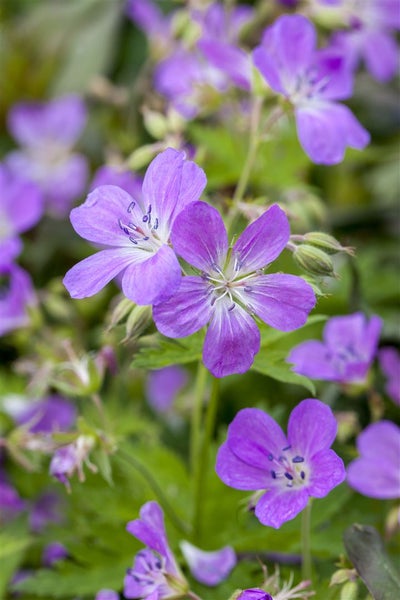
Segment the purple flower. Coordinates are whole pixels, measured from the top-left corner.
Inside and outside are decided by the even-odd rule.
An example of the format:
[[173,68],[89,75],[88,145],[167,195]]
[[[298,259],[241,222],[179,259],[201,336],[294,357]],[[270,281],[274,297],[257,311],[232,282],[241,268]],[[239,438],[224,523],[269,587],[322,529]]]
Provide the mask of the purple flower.
[[62,521],[63,513],[64,512],[62,502],[60,496],[53,492],[45,492],[34,502],[30,510],[29,518],[30,528],[34,533],[40,533],[50,523],[58,523]]
[[56,450],[51,460],[49,470],[50,474],[66,486],[68,490],[70,489],[69,479],[76,470],[80,481],[84,481],[83,465],[85,464],[94,472],[98,469],[90,462],[88,457],[90,452],[94,446],[95,442],[94,438],[90,436],[80,435],[75,441]]
[[400,0],[366,0],[356,3],[351,3],[338,0],[334,2],[326,0],[318,0],[323,4],[336,4],[342,13],[349,30],[335,32],[332,42],[333,47],[338,48],[345,56],[352,69],[357,68],[358,64],[363,60],[371,75],[379,81],[384,82],[392,78],[396,73],[398,66],[398,49],[395,36],[395,30],[400,28]]
[[146,393],[147,399],[152,408],[159,412],[165,412],[169,410],[175,398],[179,392],[186,384],[188,379],[187,372],[182,368],[178,366],[170,366],[162,369],[151,371],[148,376],[146,386]]
[[246,372],[251,366],[255,355],[260,348],[260,332],[252,315],[255,315],[271,326],[283,331],[290,331],[305,324],[308,314],[315,304],[315,296],[311,286],[299,277],[285,274],[266,275],[261,271],[281,254],[289,239],[290,230],[286,215],[276,204],[245,229],[231,249],[229,248],[227,234],[222,218],[216,209],[202,202],[196,202],[186,208],[177,218],[172,231],[172,240],[175,251],[186,261],[200,271],[200,275],[184,277],[178,291],[167,301],[154,307],[153,314],[156,325],[160,332],[169,337],[176,338],[187,336],[197,331],[209,323],[203,351],[204,364],[217,377]]
[[26,509],[26,503],[19,495],[17,491],[7,480],[2,470],[0,470],[0,522],[5,522],[15,516],[22,511]]
[[16,419],[19,425],[29,425],[29,431],[32,433],[52,433],[56,431],[66,431],[72,426],[76,418],[76,409],[69,401],[59,396],[53,395],[42,400],[29,403],[19,410]]
[[83,155],[72,153],[72,148],[80,135],[86,123],[86,109],[82,99],[74,95],[69,95],[46,102],[26,102],[15,105],[10,111],[8,117],[8,126],[11,133],[21,146],[21,150],[11,152],[6,159],[7,164],[16,174],[23,173],[25,177],[39,184],[47,200],[49,212],[55,216],[62,217],[67,214],[73,201],[83,192],[87,178],[87,161]]
[[135,558],[133,568],[128,570],[124,580],[124,594],[127,598],[153,600],[160,600],[164,598],[179,596],[178,591],[182,595],[189,590],[187,584],[181,573],[169,546],[164,524],[164,516],[161,508],[156,501],[151,501],[142,506],[140,513],[140,518],[129,522],[126,530],[133,535],[148,547],[143,550],[139,551]]
[[400,405],[400,353],[395,347],[384,347],[379,352],[378,356],[381,369],[387,379],[385,388],[388,394],[396,404]]
[[381,499],[395,499],[400,498],[400,428],[390,421],[382,421],[369,425],[357,438],[357,448],[361,456],[350,463],[347,468],[347,480],[350,486],[365,496]]
[[318,400],[306,399],[294,408],[289,418],[287,437],[279,426],[271,417],[261,410],[254,408],[243,409],[238,413],[229,427],[227,440],[220,448],[217,455],[216,472],[225,484],[236,489],[257,491],[255,513],[262,524],[278,528],[285,522],[292,519],[306,507],[310,496],[322,498],[345,479],[345,469],[342,461],[330,447],[334,440],[337,432],[337,423],[331,409]]
[[101,589],[96,595],[95,600],[119,600],[119,594],[113,590],[109,589]]
[[10,264],[19,253],[21,249],[21,243],[17,235],[28,230],[36,224],[42,215],[42,195],[37,185],[14,173],[4,165],[0,163],[0,264]]
[[58,542],[52,542],[45,547],[43,551],[42,558],[42,562],[44,566],[48,567],[52,567],[55,563],[65,559],[68,555],[68,552],[64,545]]
[[228,546],[216,551],[203,551],[186,541],[182,541],[180,545],[182,552],[189,566],[190,572],[196,580],[203,584],[211,587],[216,586],[224,580],[235,566],[237,562],[236,556],[232,547]]
[[358,149],[363,149],[369,141],[369,134],[356,119],[348,107],[336,102],[350,97],[352,92],[352,73],[343,54],[328,49],[316,50],[316,32],[313,24],[301,15],[284,15],[265,31],[261,45],[253,51],[254,63],[274,91],[284,96],[294,105],[298,136],[303,149],[315,163],[326,164],[335,164],[342,160],[347,146]]
[[89,191],[93,191],[94,189],[103,185],[113,185],[121,188],[137,200],[141,200],[141,194],[143,181],[141,177],[130,171],[124,170],[115,166],[108,165],[104,165],[95,172]]
[[206,184],[205,174],[195,163],[185,160],[185,154],[169,148],[157,156],[148,167],[144,180],[142,190],[143,197],[141,201],[132,198],[126,191],[114,186],[102,186],[94,190],[82,205],[71,212],[71,222],[77,233],[87,240],[108,247],[85,259],[69,270],[64,279],[65,286],[73,298],[82,298],[94,295],[122,271],[122,289],[124,294],[135,303],[143,305],[154,304],[170,297],[181,284],[181,268],[175,254],[168,244],[171,229],[177,215],[189,203],[199,198]]
[[294,364],[293,370],[297,373],[313,378],[341,383],[364,383],[367,377],[369,369],[376,353],[382,322],[378,316],[372,316],[368,323],[364,314],[360,313],[355,314],[331,318],[326,323],[323,334],[323,342],[316,340],[310,340],[302,343],[295,347],[288,356],[287,361]]
[[241,592],[241,593],[237,598],[237,600],[273,600],[272,596],[263,590],[259,588],[251,588],[253,589],[248,589]]
[[0,263],[0,336],[19,328],[29,324],[29,317],[27,312],[27,308],[34,305],[36,300],[31,280],[28,274],[21,268],[15,264],[3,265]]
[[126,14],[141,30],[147,34],[151,42],[164,43],[166,48],[172,40],[170,17],[164,15],[158,6],[150,0],[127,0],[125,10]]

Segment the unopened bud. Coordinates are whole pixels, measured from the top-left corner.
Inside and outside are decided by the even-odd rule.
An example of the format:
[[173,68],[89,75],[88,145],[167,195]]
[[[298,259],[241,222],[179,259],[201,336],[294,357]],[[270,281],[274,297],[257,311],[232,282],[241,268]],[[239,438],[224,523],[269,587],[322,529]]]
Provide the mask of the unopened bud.
[[334,266],[332,260],[325,252],[320,249],[308,244],[303,244],[295,248],[293,254],[293,258],[302,269],[314,275],[323,276],[334,276]]
[[142,111],[143,115],[144,123],[146,129],[154,138],[159,139],[164,139],[168,131],[168,121],[165,116],[160,113],[147,108],[148,107],[143,107]]
[[128,169],[138,170],[149,164],[156,154],[160,149],[158,145],[151,144],[142,146],[136,150],[127,158],[126,165]]
[[341,590],[340,596],[340,600],[356,600],[358,597],[358,586],[357,582],[353,581],[348,581],[348,582],[344,584]]
[[109,323],[108,330],[109,331],[124,319],[130,312],[135,305],[131,300],[123,296],[118,303],[113,307],[111,314],[109,318],[110,319]]
[[348,254],[353,255],[354,253],[352,248],[343,246],[332,236],[323,232],[310,232],[303,235],[304,240],[309,244],[315,247],[319,248],[328,254],[335,254],[339,252],[344,252]]
[[127,320],[126,325],[126,335],[123,341],[127,341],[129,339],[135,339],[139,337],[143,331],[147,328],[151,321],[152,317],[152,311],[151,306],[143,306],[137,305],[133,307],[133,308]]
[[330,586],[335,585],[341,585],[349,581],[353,582],[357,575],[354,569],[343,568],[336,571],[332,576],[330,582]]

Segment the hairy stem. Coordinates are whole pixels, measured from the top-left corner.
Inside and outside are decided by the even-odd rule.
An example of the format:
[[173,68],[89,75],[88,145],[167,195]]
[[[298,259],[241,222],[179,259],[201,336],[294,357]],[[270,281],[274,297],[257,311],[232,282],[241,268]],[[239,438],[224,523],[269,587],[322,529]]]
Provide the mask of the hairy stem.
[[312,581],[312,568],[311,545],[311,508],[312,502],[310,498],[302,514],[301,531],[302,566],[302,580]]
[[203,364],[202,360],[200,359],[197,372],[195,387],[194,404],[192,408],[191,419],[190,455],[190,461],[191,473],[195,473],[199,458],[201,439],[202,412],[205,390],[207,379],[207,370]]

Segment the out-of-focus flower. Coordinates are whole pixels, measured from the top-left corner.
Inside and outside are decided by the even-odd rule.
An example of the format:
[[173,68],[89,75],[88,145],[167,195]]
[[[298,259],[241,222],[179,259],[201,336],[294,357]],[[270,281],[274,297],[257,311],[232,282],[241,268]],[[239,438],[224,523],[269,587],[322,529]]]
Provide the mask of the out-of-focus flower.
[[103,185],[111,185],[119,187],[126,191],[129,194],[138,201],[142,199],[142,189],[143,181],[142,177],[132,172],[120,168],[116,166],[108,165],[102,165],[95,173],[89,188],[90,192]]
[[174,556],[169,546],[164,524],[164,516],[161,508],[156,501],[149,501],[140,509],[140,518],[128,523],[126,530],[147,546],[147,548],[137,553],[133,567],[127,571],[124,581],[124,594],[126,598],[133,599],[160,600],[171,597],[183,597],[188,590],[188,585],[177,564]]
[[113,590],[109,589],[103,589],[96,593],[96,595],[95,600],[119,600],[119,594]]
[[63,505],[60,496],[54,492],[48,492],[44,493],[37,498],[30,507],[29,516],[30,530],[36,533],[40,533],[50,523],[58,523],[62,521],[63,517]]
[[149,0],[127,0],[125,8],[125,13],[136,25],[140,29],[147,35],[150,45],[151,51],[157,56],[162,56],[172,48],[174,43],[171,27],[171,15],[164,15],[157,4]]
[[202,202],[195,202],[186,208],[177,218],[172,231],[172,243],[177,254],[200,271],[201,275],[184,277],[178,291],[168,300],[154,307],[153,318],[159,331],[170,338],[185,337],[197,331],[209,323],[203,351],[203,359],[207,368],[217,377],[246,372],[251,366],[260,346],[260,333],[252,314],[256,315],[271,326],[283,331],[290,331],[302,326],[306,322],[308,314],[315,305],[315,296],[311,286],[298,276],[284,274],[265,275],[262,270],[278,257],[288,242],[290,233],[288,220],[284,212],[276,204],[247,227],[230,250],[226,229],[219,212],[214,208]]
[[273,90],[287,98],[294,107],[298,135],[301,145],[313,162],[323,164],[335,164],[342,160],[347,146],[361,150],[369,143],[369,134],[358,122],[349,108],[336,101],[349,98],[352,93],[352,72],[343,54],[328,48],[321,50],[316,49],[317,36],[313,24],[301,15],[284,15],[276,20],[274,24],[265,30],[261,44],[253,51],[254,63]]
[[345,469],[342,461],[330,447],[336,436],[337,424],[331,409],[318,400],[306,399],[294,408],[289,418],[287,438],[275,420],[261,410],[254,408],[242,409],[237,415],[229,427],[227,440],[220,448],[217,456],[216,471],[218,475],[225,484],[236,489],[257,491],[256,497],[255,514],[262,524],[277,528],[298,515],[306,506],[310,497],[324,497],[345,479]]
[[15,174],[8,168],[4,164],[0,164],[0,263],[7,265],[18,255],[21,249],[21,242],[18,235],[28,230],[38,222],[42,214],[42,207],[43,201],[41,192],[36,184],[24,178],[22,174]]
[[17,515],[22,511],[26,509],[26,502],[22,499],[17,491],[8,481],[2,469],[0,471],[0,522],[5,522]]
[[294,364],[293,370],[297,373],[313,378],[347,384],[354,383],[364,383],[367,377],[369,369],[374,359],[377,349],[382,322],[378,316],[372,316],[368,323],[365,314],[359,313],[332,318],[326,323],[323,334],[323,342],[316,340],[309,340],[298,345],[289,354],[287,361]]
[[19,425],[27,425],[30,433],[52,433],[58,431],[66,431],[74,424],[76,417],[76,410],[73,404],[67,400],[57,395],[52,395],[43,399],[30,402],[25,402],[15,410],[7,410],[15,419]]
[[136,201],[126,192],[120,188],[112,186],[102,186],[94,190],[82,205],[71,212],[71,221],[78,234],[89,241],[109,247],[82,261],[69,270],[64,279],[64,284],[73,298],[82,298],[94,295],[122,271],[122,290],[127,297],[138,304],[146,305],[160,302],[170,297],[180,285],[182,275],[178,259],[169,245],[170,231],[177,216],[186,205],[198,199],[206,184],[205,173],[193,162],[185,160],[185,153],[169,148],[157,156],[147,169],[142,188],[143,200]]
[[390,397],[396,404],[400,405],[400,353],[395,347],[384,347],[379,352],[378,356],[381,369],[387,379],[385,389]]
[[380,421],[370,425],[357,437],[357,448],[361,456],[347,466],[347,481],[351,487],[365,496],[381,499],[395,499],[400,498],[400,428],[390,421]]
[[84,482],[84,476],[83,467],[85,463],[95,473],[97,469],[89,460],[89,454],[96,442],[92,436],[80,435],[75,441],[56,450],[51,460],[49,471],[51,475],[57,479],[66,486],[69,491],[70,487],[69,479],[77,470],[79,480]]
[[68,95],[45,102],[23,102],[12,107],[8,116],[8,126],[11,133],[23,148],[12,152],[6,158],[6,164],[17,175],[22,174],[39,185],[44,194],[48,210],[53,216],[62,217],[68,214],[72,204],[83,192],[86,184],[88,169],[86,158],[80,154],[71,152],[86,123],[86,108],[82,99],[74,95]]
[[29,324],[29,318],[27,310],[28,306],[33,306],[36,302],[34,291],[30,277],[27,272],[17,265],[14,264],[2,265],[0,261],[0,336],[19,328]]
[[196,580],[203,584],[211,587],[219,585],[222,581],[226,579],[231,571],[235,566],[237,562],[236,556],[232,547],[228,546],[216,551],[203,551],[186,541],[182,541],[180,545],[182,553],[188,564],[191,573]]
[[149,403],[153,409],[159,412],[165,412],[169,410],[175,398],[181,389],[186,385],[188,378],[187,372],[183,368],[174,365],[157,370],[150,371],[146,383],[146,396]]
[[68,552],[64,545],[59,542],[52,542],[45,547],[42,554],[42,562],[44,566],[48,567],[52,567],[55,563],[65,559],[68,555]]
[[400,29],[400,0],[317,0],[322,5],[334,5],[344,22],[348,26],[348,30],[338,31],[333,35],[332,46],[337,48],[342,52],[353,69],[357,68],[360,62],[364,62],[369,73],[377,80],[383,82],[390,80],[396,73],[399,62],[398,48],[395,35],[396,30]]

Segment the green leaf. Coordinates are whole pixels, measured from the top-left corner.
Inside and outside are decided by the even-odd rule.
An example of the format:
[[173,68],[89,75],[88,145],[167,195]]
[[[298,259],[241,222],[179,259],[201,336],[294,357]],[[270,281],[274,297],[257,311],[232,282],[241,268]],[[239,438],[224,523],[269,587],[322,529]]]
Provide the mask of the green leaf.
[[0,562],[1,566],[0,573],[0,597],[5,597],[5,591],[9,581],[22,562],[25,552],[33,540],[28,535],[26,523],[19,520],[6,524],[2,524],[2,530],[0,533]]
[[284,383],[290,383],[300,385],[306,388],[314,395],[316,394],[314,383],[306,377],[293,372],[290,364],[286,362],[287,355],[287,351],[277,351],[271,350],[267,347],[263,347],[256,356],[252,368],[250,369],[265,375]]
[[382,541],[376,529],[372,526],[355,524],[347,528],[344,534],[344,544],[349,557],[355,568],[375,600],[392,600],[400,597],[400,575],[394,566],[386,552]]
[[142,347],[134,358],[132,363],[132,367],[152,370],[153,369],[159,369],[170,365],[179,364],[184,364],[199,360],[202,355],[203,338],[204,334],[200,332],[189,337],[178,339],[172,339],[166,338],[160,335],[152,336],[151,341],[152,345],[149,347]]

